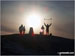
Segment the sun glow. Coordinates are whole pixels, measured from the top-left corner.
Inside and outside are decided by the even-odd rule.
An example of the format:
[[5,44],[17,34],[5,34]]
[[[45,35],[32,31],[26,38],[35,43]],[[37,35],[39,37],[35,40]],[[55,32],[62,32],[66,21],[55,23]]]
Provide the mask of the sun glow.
[[36,28],[39,27],[41,22],[40,17],[39,15],[35,13],[31,13],[27,18],[27,25],[30,27]]

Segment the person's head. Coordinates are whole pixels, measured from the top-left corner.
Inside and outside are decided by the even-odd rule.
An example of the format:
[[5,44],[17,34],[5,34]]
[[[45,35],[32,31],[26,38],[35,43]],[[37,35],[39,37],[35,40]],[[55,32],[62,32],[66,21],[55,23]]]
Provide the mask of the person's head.
[[33,30],[33,27],[30,27],[30,30]]
[[20,25],[23,26],[23,24]]
[[25,29],[25,26],[24,27]]
[[47,23],[47,25],[48,25],[48,24]]
[[43,28],[43,25],[42,26]]

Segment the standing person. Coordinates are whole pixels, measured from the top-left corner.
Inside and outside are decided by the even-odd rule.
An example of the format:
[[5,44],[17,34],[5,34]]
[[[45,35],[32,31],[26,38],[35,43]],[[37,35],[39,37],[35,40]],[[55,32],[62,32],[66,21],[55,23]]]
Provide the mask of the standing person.
[[47,26],[44,22],[44,24],[46,27],[46,33],[48,36],[49,32],[49,27],[53,24],[51,23],[52,24],[47,24]]
[[23,26],[22,24],[19,28],[20,35],[22,35]]
[[25,25],[23,28],[23,36],[25,33]]
[[44,34],[44,26],[42,25],[40,34],[41,33],[43,36]]
[[34,34],[33,27],[30,27],[29,34],[30,36],[34,36]]

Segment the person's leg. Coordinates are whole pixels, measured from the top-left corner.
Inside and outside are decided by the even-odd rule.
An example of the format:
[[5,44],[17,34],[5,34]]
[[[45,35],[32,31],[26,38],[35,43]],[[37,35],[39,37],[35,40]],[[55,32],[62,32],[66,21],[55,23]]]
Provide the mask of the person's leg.
[[49,27],[47,30],[47,35],[49,35]]
[[44,34],[44,29],[43,31],[43,36]]
[[20,31],[20,36],[22,36],[22,31]]
[[25,31],[23,31],[23,36],[25,33]]
[[49,36],[49,31],[48,34]]
[[46,32],[46,35],[48,35],[48,32]]
[[22,37],[23,35],[23,30],[22,32]]
[[46,34],[47,36],[49,33],[49,31],[47,31]]

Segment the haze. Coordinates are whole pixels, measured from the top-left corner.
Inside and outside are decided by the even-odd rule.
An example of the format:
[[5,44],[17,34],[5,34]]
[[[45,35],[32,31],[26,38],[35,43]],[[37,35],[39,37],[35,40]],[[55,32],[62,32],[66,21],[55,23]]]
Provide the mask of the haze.
[[[24,1],[26,2],[22,1],[24,2],[18,1],[20,2],[16,1],[11,1],[13,2],[9,1],[5,1],[1,2],[1,26],[0,24],[1,28],[1,35],[12,34],[19,33],[18,29],[21,24],[25,25],[26,29],[26,33],[30,32],[29,31],[30,26],[28,24],[30,23],[27,23],[28,18],[34,14],[35,12],[36,17],[34,18],[36,18],[38,14],[38,19],[39,19],[40,23],[41,24],[39,24],[37,19],[35,20],[36,22],[34,22],[34,25],[37,21],[37,25],[38,24],[37,28],[36,26],[35,28],[36,24],[35,26],[33,25],[34,26],[34,30],[35,34],[39,34],[41,26],[44,25],[44,21],[47,25],[48,22],[48,24],[52,23],[52,27],[51,25],[50,30],[49,32],[56,36],[59,36],[72,39],[74,38],[74,2],[70,1],[55,1],[51,2],[50,0],[50,2],[44,1],[38,2],[40,1]],[[52,18],[52,21],[46,20],[44,20],[44,18],[47,19]]]

